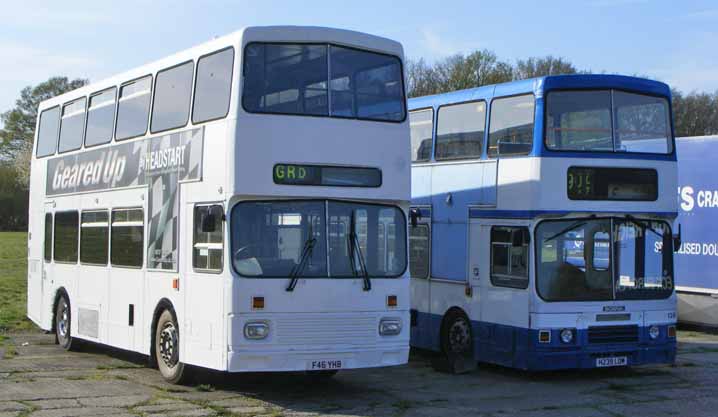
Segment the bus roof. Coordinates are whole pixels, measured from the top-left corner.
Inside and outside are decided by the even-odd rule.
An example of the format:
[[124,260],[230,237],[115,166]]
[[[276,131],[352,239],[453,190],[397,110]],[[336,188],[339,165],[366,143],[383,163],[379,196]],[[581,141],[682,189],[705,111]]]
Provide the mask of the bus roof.
[[200,44],[160,59],[104,79],[92,83],[80,88],[44,101],[39,106],[39,111],[74,100],[151,74],[153,75],[158,71],[218,50],[230,46],[238,46],[241,41],[245,43],[258,40],[270,42],[331,43],[357,47],[363,49],[383,52],[398,56],[403,60],[403,48],[400,43],[386,38],[349,30],[324,27],[306,26],[256,26],[243,28],[231,33]]
[[636,77],[617,75],[593,74],[580,74],[576,75],[555,75],[491,85],[439,94],[420,97],[410,99],[408,106],[410,111],[418,109],[477,100],[490,100],[495,97],[507,96],[532,93],[537,97],[541,97],[544,91],[564,89],[604,89],[608,88],[642,92],[655,95],[670,97],[670,88],[667,84],[657,81]]

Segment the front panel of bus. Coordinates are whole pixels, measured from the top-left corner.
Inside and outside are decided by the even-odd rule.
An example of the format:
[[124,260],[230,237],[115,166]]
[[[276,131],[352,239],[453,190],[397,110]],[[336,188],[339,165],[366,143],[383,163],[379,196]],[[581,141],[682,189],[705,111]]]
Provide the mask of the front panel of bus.
[[529,359],[529,367],[597,367],[673,361],[675,356],[675,337],[676,307],[673,263],[676,175],[676,164],[668,95],[620,85],[612,88],[546,90],[542,98],[544,111],[542,157],[538,163],[541,181],[534,200],[543,211],[531,223],[532,293],[529,340],[536,354]]
[[232,281],[228,299],[229,371],[331,370],[403,364],[408,360],[408,324],[407,219],[410,173],[409,138],[404,95],[401,47],[394,42],[344,31],[334,33],[305,31],[279,34],[256,30],[244,32],[241,63],[242,87],[235,139],[231,154],[229,190],[232,194],[227,210]]

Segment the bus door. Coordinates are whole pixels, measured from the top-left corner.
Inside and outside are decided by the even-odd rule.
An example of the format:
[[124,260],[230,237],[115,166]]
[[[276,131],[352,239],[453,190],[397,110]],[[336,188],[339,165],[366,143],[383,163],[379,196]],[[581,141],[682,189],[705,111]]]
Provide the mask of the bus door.
[[[28,314],[38,322],[42,322],[42,316],[44,301],[43,303],[45,282],[51,274],[52,263],[53,234],[54,224],[53,203],[45,203],[43,207],[43,222],[42,235],[34,237],[36,239],[40,238],[42,242],[40,249],[42,253],[40,257],[35,256],[30,260],[31,264],[28,267],[29,271],[28,288]],[[37,263],[39,258],[39,265]]]
[[223,324],[221,320],[223,308],[224,283],[223,279],[225,222],[224,207],[221,202],[214,203],[186,203],[183,208],[182,222],[184,226],[180,241],[182,246],[181,275],[184,279],[186,336],[185,341],[184,360],[203,366],[218,368],[222,366],[221,355],[217,354],[223,341]]
[[527,332],[528,327],[529,293],[529,231],[528,227],[514,220],[482,220],[471,223],[470,252],[470,262],[472,280],[477,280],[477,267],[480,298],[481,321],[484,325],[484,332],[488,336],[481,342],[486,345],[479,350],[491,354],[492,360],[506,366],[517,366],[515,359],[526,356],[518,353],[528,347]]
[[412,345],[422,348],[431,349],[430,296],[431,246],[431,225],[432,213],[431,206],[417,206],[411,208],[409,230],[409,237],[411,288],[411,335]]

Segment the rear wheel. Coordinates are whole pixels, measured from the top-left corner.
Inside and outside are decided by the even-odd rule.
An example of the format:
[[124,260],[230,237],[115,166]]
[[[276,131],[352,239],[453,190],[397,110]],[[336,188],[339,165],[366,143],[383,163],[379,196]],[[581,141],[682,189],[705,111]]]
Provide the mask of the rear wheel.
[[179,361],[179,329],[174,315],[168,310],[164,310],[160,316],[155,331],[155,359],[162,377],[168,382],[174,384],[180,384],[187,381],[189,375],[189,371],[185,365]]
[[58,300],[55,312],[55,331],[57,343],[64,349],[70,351],[77,347],[77,341],[74,340],[72,336],[72,331],[71,310],[69,300],[67,296],[63,293]]

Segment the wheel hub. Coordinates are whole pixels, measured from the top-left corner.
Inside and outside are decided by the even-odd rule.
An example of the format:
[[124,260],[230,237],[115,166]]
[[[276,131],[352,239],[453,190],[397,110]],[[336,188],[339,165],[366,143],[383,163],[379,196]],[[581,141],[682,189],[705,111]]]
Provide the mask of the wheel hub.
[[449,339],[451,351],[457,353],[467,351],[470,347],[471,339],[468,324],[465,320],[457,320],[452,325],[449,331]]
[[67,304],[63,304],[58,323],[57,325],[59,334],[62,338],[66,338],[67,334],[68,321],[69,321]]
[[160,356],[167,367],[172,368],[178,363],[177,351],[178,353],[177,344],[177,332],[175,326],[171,323],[166,323],[160,334],[160,337],[158,342],[159,346]]

